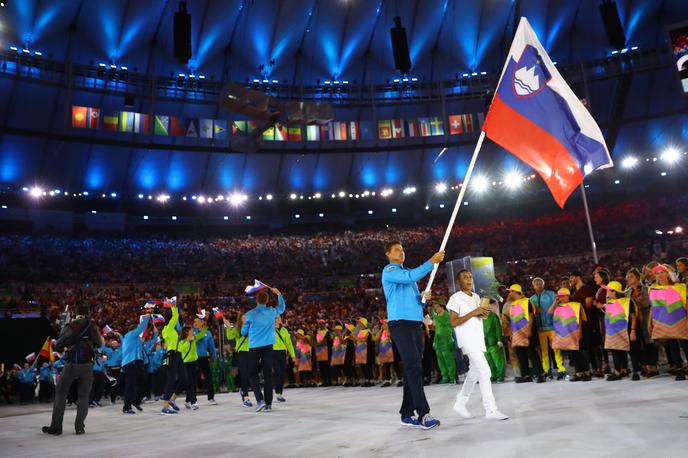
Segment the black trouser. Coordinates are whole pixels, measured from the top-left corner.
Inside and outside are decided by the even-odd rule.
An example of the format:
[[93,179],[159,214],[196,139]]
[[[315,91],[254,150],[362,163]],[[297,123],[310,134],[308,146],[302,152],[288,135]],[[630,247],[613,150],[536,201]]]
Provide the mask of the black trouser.
[[644,343],[644,348],[641,355],[641,360],[643,365],[652,366],[657,366],[658,362],[658,348],[656,343],[652,342]]
[[197,402],[197,392],[198,370],[198,366],[196,361],[184,363],[186,370],[187,381],[186,390],[186,402],[193,404]]
[[123,377],[121,377],[121,370],[120,366],[115,368],[108,368],[107,370],[109,375],[116,380],[116,383],[110,387],[110,396],[111,402],[115,402],[117,396],[122,394],[123,390],[122,390],[124,383]]
[[206,388],[207,392],[207,397],[209,401],[214,399],[214,389],[209,359],[208,357],[201,357],[197,360],[199,372],[203,374]]
[[73,382],[78,380],[78,401],[75,425],[75,429],[82,429],[89,410],[88,401],[92,383],[93,373],[92,369],[93,365],[91,362],[83,364],[75,364],[69,363],[65,364],[57,384],[52,416],[51,427],[54,429],[62,430],[63,419],[67,394]]
[[248,397],[249,393],[249,352],[243,352],[239,351],[236,353],[239,367],[240,385],[240,393],[242,397]]
[[323,361],[318,361],[318,370],[321,376],[321,381],[324,386],[330,386],[332,382],[331,379],[330,362],[327,360]]
[[[272,375],[273,367],[273,352],[272,345],[260,347],[249,349],[249,375],[251,386],[257,402],[265,401],[267,405],[272,405],[273,391]],[[258,377],[258,363],[262,364],[262,369],[264,385],[264,396],[261,390]]]
[[168,401],[171,399],[172,395],[179,391],[178,387],[186,384],[186,372],[184,364],[182,361],[180,353],[175,351],[168,351],[168,362],[166,372],[166,377],[163,400]]
[[628,369],[628,352],[621,350],[610,350],[612,354],[614,369],[618,372],[625,369]]
[[295,383],[295,373],[294,371],[295,367],[293,359],[289,358],[287,365],[287,379],[290,385],[294,385]]
[[132,405],[140,405],[140,396],[139,392],[141,391],[140,382],[144,369],[143,360],[136,360],[124,366],[125,389],[123,410],[125,411],[130,410]]
[[589,371],[590,367],[587,358],[586,352],[582,350],[569,350],[569,358],[572,365],[574,366],[576,373],[583,373]]
[[423,379],[423,364],[422,360],[423,352],[423,331],[421,322],[402,320],[389,321],[388,327],[392,338],[395,343],[404,366],[403,379],[403,395],[402,404],[399,412],[402,418],[413,416],[414,410],[417,414],[419,419],[431,411],[424,392]]
[[286,350],[273,350],[274,364],[274,392],[280,396],[283,392],[284,380],[285,374],[287,355]]
[[675,366],[677,370],[683,371],[683,360],[680,353],[680,344],[678,339],[668,339],[664,341],[664,345],[665,351],[667,355],[668,360]]
[[166,366],[161,366],[155,370],[155,371],[152,375],[152,391],[154,396],[158,397],[162,396],[165,387],[166,377]]
[[535,347],[531,345],[528,347],[514,347],[515,352],[518,360],[522,376],[527,377],[529,373],[534,377],[537,377],[543,374],[543,371],[540,359]]
[[39,383],[39,402],[46,402],[50,400],[52,393],[52,385],[50,381],[46,380],[41,380]]
[[93,380],[91,390],[90,398],[90,402],[99,402],[101,399],[106,385],[107,379],[105,375],[102,371],[93,371]]
[[20,403],[30,403],[33,401],[35,386],[33,382],[28,383],[24,382],[19,383],[20,399]]

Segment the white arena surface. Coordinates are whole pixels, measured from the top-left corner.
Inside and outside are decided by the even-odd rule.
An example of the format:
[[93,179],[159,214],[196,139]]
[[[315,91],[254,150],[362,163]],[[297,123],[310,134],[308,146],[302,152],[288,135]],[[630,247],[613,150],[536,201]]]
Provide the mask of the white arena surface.
[[159,414],[160,403],[146,403],[143,413],[123,417],[120,404],[90,410],[84,436],[75,436],[73,427],[74,407],[66,410],[63,436],[54,437],[42,434],[40,427],[49,424],[50,413],[48,405],[0,406],[0,457],[122,457],[157,456],[195,458],[213,456],[282,457],[558,457],[688,457],[688,382],[677,382],[666,375],[652,380],[607,382],[601,379],[586,383],[556,382],[522,384],[506,383],[493,386],[499,408],[512,418],[501,423],[484,420],[479,392],[477,387],[468,406],[476,419],[463,420],[453,412],[452,407],[459,386],[436,385],[425,387],[433,415],[442,421],[441,427],[427,431],[400,427],[397,412],[401,398],[401,388],[314,388],[285,390],[287,403],[274,405],[273,413],[259,413],[241,407],[239,394],[217,394],[218,407],[206,405],[204,396],[199,396],[200,409],[196,412],[183,409],[179,417],[164,417]]

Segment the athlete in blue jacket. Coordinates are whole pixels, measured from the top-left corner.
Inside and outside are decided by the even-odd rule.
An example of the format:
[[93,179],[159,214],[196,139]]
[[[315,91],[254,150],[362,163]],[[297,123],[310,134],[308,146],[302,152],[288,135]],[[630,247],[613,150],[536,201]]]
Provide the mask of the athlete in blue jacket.
[[405,259],[405,252],[400,242],[392,241],[385,244],[385,254],[389,262],[384,268],[382,274],[382,284],[386,299],[388,325],[392,339],[395,343],[403,363],[404,379],[402,405],[400,411],[402,425],[427,429],[439,426],[440,422],[429,415],[430,409],[424,392],[422,374],[423,336],[423,306],[421,302],[421,296],[416,283],[433,270],[433,265],[442,262],[444,258],[444,251],[437,252],[427,261],[415,269],[408,269],[403,266]]
[[[212,381],[212,376],[210,364],[212,358],[217,358],[217,353],[212,333],[208,331],[205,336],[197,342],[196,346],[198,358],[197,362],[199,370],[203,375],[207,391],[208,404],[213,405],[217,405],[217,403],[214,399],[214,387]],[[201,332],[197,328],[194,332],[196,333]]]
[[142,335],[146,329],[151,319],[150,315],[146,315],[138,325],[125,334],[122,340],[122,366],[125,376],[125,392],[123,409],[123,413],[128,414],[133,414],[132,405],[138,410],[141,411],[139,390],[141,389],[141,380],[144,369],[143,363],[144,355],[144,348]]

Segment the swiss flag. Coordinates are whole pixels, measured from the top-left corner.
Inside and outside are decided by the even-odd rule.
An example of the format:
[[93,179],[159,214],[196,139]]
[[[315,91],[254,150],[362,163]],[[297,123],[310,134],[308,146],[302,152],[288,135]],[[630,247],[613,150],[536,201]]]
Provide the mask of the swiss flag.
[[451,115],[453,116],[449,116],[450,135],[461,134],[463,133],[462,128],[462,116],[460,115]]

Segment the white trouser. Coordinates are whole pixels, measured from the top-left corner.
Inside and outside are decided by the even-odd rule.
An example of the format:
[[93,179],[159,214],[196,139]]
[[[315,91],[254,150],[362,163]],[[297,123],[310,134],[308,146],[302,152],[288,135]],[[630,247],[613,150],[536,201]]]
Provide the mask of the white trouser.
[[461,390],[457,396],[457,402],[466,405],[475,386],[479,381],[479,385],[484,407],[486,412],[492,412],[497,410],[496,402],[491,387],[491,371],[483,352],[478,351],[467,354],[470,364],[469,370]]

